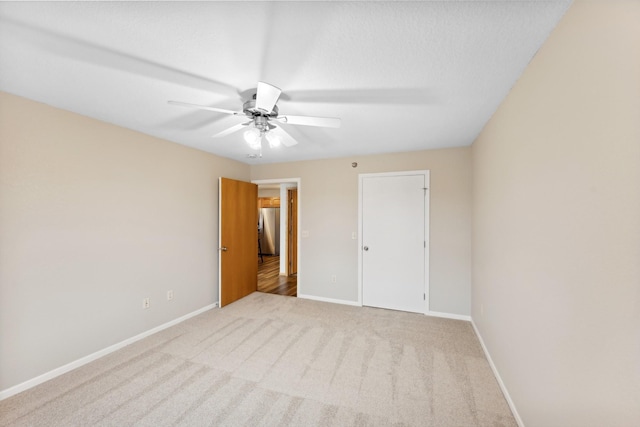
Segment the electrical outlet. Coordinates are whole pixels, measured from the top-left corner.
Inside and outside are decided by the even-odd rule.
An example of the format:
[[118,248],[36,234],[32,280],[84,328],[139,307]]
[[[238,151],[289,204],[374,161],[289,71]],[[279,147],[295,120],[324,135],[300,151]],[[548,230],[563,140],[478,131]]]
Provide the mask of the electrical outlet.
[[143,309],[148,309],[150,306],[150,298],[144,298],[143,301]]
[[173,299],[173,292],[172,290],[168,290],[167,293],[167,300],[169,300],[169,301]]
[[337,280],[336,275],[332,275],[331,278],[331,283],[336,283]]
[[351,240],[356,240],[357,238],[357,234],[356,232],[352,232],[351,238],[353,239]]

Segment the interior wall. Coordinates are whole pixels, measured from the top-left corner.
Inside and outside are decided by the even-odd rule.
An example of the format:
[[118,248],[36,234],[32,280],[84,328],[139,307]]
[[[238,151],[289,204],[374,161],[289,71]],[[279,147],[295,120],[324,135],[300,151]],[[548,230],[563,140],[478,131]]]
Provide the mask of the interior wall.
[[[218,191],[218,176],[249,180],[249,166],[0,92],[0,301],[0,391],[6,389],[218,301]],[[142,300],[150,297],[151,307],[143,311]],[[174,290],[174,300],[166,301],[166,290]]]
[[279,188],[275,189],[269,188],[260,188],[260,185],[258,188],[258,197],[280,197],[280,190]]
[[472,317],[525,426],[636,426],[640,417],[640,27],[640,2],[630,1],[591,2],[576,0],[473,145],[473,296]]
[[[358,240],[352,239],[352,233],[358,231],[358,174],[427,169],[431,171],[430,208],[430,294],[432,311],[461,315],[470,315],[471,235],[471,185],[470,178],[471,153],[469,147],[358,157],[259,165],[251,167],[251,180],[301,177],[301,230],[309,232],[309,237],[301,237],[299,278],[305,294],[313,297],[357,303],[358,295]],[[332,275],[336,275],[336,283],[331,282]],[[352,162],[358,162],[357,168],[352,168]]]

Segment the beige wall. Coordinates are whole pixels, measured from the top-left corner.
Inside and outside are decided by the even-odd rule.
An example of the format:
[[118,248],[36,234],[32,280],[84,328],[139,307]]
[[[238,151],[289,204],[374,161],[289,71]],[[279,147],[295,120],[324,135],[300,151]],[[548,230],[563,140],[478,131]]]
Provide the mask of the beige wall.
[[[463,315],[470,315],[470,228],[471,216],[470,147],[383,155],[252,166],[250,177],[254,180],[288,178],[300,178],[301,229],[309,231],[309,237],[301,239],[300,257],[301,261],[300,276],[302,293],[317,297],[355,302],[358,298],[358,240],[352,240],[352,232],[358,232],[358,174],[429,169],[430,173],[430,294],[432,311]],[[357,169],[350,166],[353,161],[358,162]],[[336,275],[336,283],[331,283],[331,275]]]
[[[248,166],[0,92],[0,324],[0,390],[3,390],[217,301],[217,177],[221,176],[249,180]],[[151,309],[142,310],[142,300],[151,297]],[[166,302],[166,292],[174,290],[175,300]]]
[[637,426],[640,419],[640,30],[640,2],[577,2],[573,5],[473,145],[473,296],[472,316],[525,426]]
[[277,189],[265,188],[264,189],[259,187],[258,190],[258,196],[261,197],[280,197],[280,190],[278,187]]

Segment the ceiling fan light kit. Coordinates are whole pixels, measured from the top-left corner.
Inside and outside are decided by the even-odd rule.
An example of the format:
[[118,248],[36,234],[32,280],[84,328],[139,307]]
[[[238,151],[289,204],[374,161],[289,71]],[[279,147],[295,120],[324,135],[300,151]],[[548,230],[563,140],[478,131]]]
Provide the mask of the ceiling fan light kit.
[[254,150],[257,150],[261,148],[261,142],[262,134],[256,127],[251,129],[247,129],[244,133],[244,138],[249,147]]
[[[277,148],[283,145],[290,147],[298,143],[280,127],[270,122],[273,121],[295,125],[339,128],[341,123],[339,118],[280,115],[277,103],[282,91],[277,87],[264,82],[258,82],[256,93],[248,100],[243,103],[242,111],[235,111],[169,100],[169,104],[221,113],[250,119],[249,122],[235,125],[218,133],[213,137],[223,137],[239,131],[245,126],[249,126],[243,134],[244,140],[252,150],[261,150],[263,137],[265,137],[271,149]],[[283,140],[282,136],[272,132],[277,130],[287,136],[289,140]]]
[[281,137],[279,135],[271,133],[266,133],[266,138],[269,144],[270,148],[275,148],[279,147],[282,143]]

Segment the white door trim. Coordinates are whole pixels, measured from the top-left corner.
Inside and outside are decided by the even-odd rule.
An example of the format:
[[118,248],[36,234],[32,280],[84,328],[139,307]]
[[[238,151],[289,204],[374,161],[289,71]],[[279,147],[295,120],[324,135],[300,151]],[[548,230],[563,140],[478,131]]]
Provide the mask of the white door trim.
[[430,170],[415,170],[413,171],[385,172],[386,173],[367,173],[358,175],[358,277],[358,305],[363,306],[363,263],[362,254],[363,243],[362,239],[363,231],[363,182],[365,178],[374,177],[383,177],[417,175],[424,175],[425,179],[425,222],[424,226],[425,234],[424,238],[426,243],[425,251],[424,276],[425,284],[424,282],[425,295],[424,308],[423,312],[426,314],[430,312],[429,271],[429,262],[430,256],[429,251],[430,247],[429,232],[430,192]]
[[302,251],[301,250],[301,229],[302,217],[301,213],[302,199],[301,178],[283,178],[281,179],[274,179],[252,180],[251,182],[258,185],[265,184],[284,184],[295,183],[298,191],[298,199],[297,214],[298,218],[297,223],[297,242],[296,242],[298,250],[297,257],[297,295],[303,294],[303,284],[302,280],[303,274],[301,266]]

